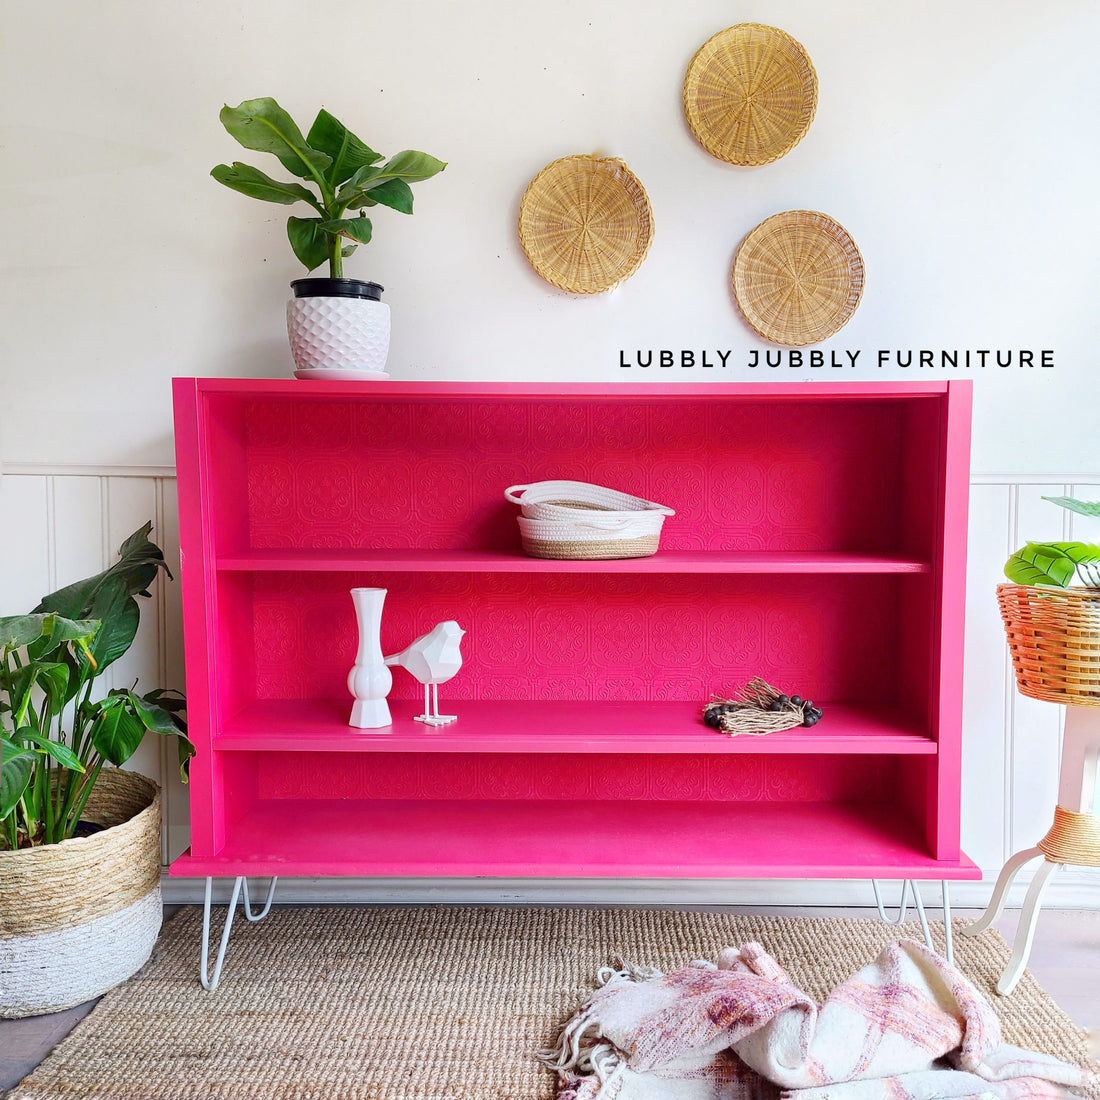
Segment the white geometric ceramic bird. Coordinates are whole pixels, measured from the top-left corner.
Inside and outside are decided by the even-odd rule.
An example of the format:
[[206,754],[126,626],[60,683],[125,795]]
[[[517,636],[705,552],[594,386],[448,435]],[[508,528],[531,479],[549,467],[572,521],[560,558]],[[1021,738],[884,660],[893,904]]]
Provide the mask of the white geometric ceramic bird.
[[[457,715],[439,715],[438,685],[451,679],[462,666],[460,643],[465,632],[455,620],[448,620],[438,624],[429,632],[419,637],[400,653],[385,657],[385,666],[402,666],[424,685],[425,698],[424,713],[414,719],[432,725],[440,725],[457,720]],[[429,690],[431,694],[431,705],[429,701]]]

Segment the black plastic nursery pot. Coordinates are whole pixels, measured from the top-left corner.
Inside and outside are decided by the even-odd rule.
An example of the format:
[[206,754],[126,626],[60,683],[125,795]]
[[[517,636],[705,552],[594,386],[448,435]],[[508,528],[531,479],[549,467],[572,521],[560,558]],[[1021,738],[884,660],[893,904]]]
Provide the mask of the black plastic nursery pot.
[[342,297],[366,299],[380,301],[384,287],[377,283],[353,279],[316,277],[297,279],[290,283],[295,298],[324,297]]

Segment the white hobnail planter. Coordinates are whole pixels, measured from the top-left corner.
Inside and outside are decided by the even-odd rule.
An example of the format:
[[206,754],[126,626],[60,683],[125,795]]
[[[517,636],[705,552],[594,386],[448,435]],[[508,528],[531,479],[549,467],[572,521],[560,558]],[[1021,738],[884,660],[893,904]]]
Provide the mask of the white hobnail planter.
[[376,729],[391,725],[392,721],[386,698],[392,686],[392,675],[383,657],[380,642],[381,617],[387,589],[362,587],[350,589],[357,621],[359,641],[355,662],[348,675],[348,688],[355,700],[348,725],[362,729]]
[[294,363],[299,371],[321,371],[376,372],[382,378],[388,354],[390,334],[390,310],[388,304],[364,298],[338,297],[294,297],[287,302],[287,326]]

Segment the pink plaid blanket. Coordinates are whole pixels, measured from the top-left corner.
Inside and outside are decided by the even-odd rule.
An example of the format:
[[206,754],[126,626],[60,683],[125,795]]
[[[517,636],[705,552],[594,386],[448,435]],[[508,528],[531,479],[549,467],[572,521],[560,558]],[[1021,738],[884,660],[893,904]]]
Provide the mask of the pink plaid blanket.
[[875,961],[836,988],[820,1006],[795,986],[783,970],[757,943],[722,951],[716,964],[700,962],[667,974],[635,968],[601,972],[603,984],[562,1032],[557,1047],[542,1057],[560,1076],[559,1100],[1025,1100],[1070,1097],[1067,1087],[1085,1085],[1087,1076],[1080,1068],[1003,1043],[996,1014],[973,985],[954,967],[916,941],[902,940],[885,948]]

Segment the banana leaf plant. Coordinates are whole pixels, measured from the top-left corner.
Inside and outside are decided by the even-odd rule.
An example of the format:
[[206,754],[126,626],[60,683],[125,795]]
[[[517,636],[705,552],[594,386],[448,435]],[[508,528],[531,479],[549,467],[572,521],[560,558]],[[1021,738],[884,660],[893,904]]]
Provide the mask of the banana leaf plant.
[[[1056,542],[1038,543],[1028,542],[1024,548],[1015,552],[1006,562],[1005,574],[1012,583],[1024,585],[1043,585],[1065,588],[1069,586],[1076,575],[1086,587],[1100,587],[1100,545],[1080,542]],[[1068,497],[1042,497],[1075,513],[1096,517],[1100,515],[1100,502],[1087,502]]]
[[[215,166],[210,175],[231,189],[260,200],[286,205],[305,202],[319,215],[306,218],[290,217],[286,227],[294,253],[310,272],[328,260],[330,278],[343,278],[342,260],[372,237],[372,224],[363,209],[381,204],[405,214],[413,213],[413,197],[410,184],[425,180],[441,172],[447,164],[425,153],[406,149],[386,161],[326,110],[321,109],[305,137],[289,114],[271,97],[247,100],[234,108],[225,105],[219,115],[226,130],[245,148],[273,154],[292,175],[311,184],[315,191],[298,182],[275,180],[256,168],[240,162]],[[358,216],[347,217],[348,212],[359,210]]]
[[108,763],[121,767],[132,755],[148,732],[177,737],[182,775],[194,748],[186,737],[185,700],[178,692],[157,689],[140,695],[135,686],[114,688],[103,694],[95,692],[96,680],[131,647],[141,618],[136,596],[149,597],[149,586],[161,569],[170,577],[161,549],[148,539],[152,525],[147,523],[124,541],[117,561],[107,570],[47,595],[31,613],[0,618],[0,846],[10,849],[55,843],[73,836],[102,768]]

